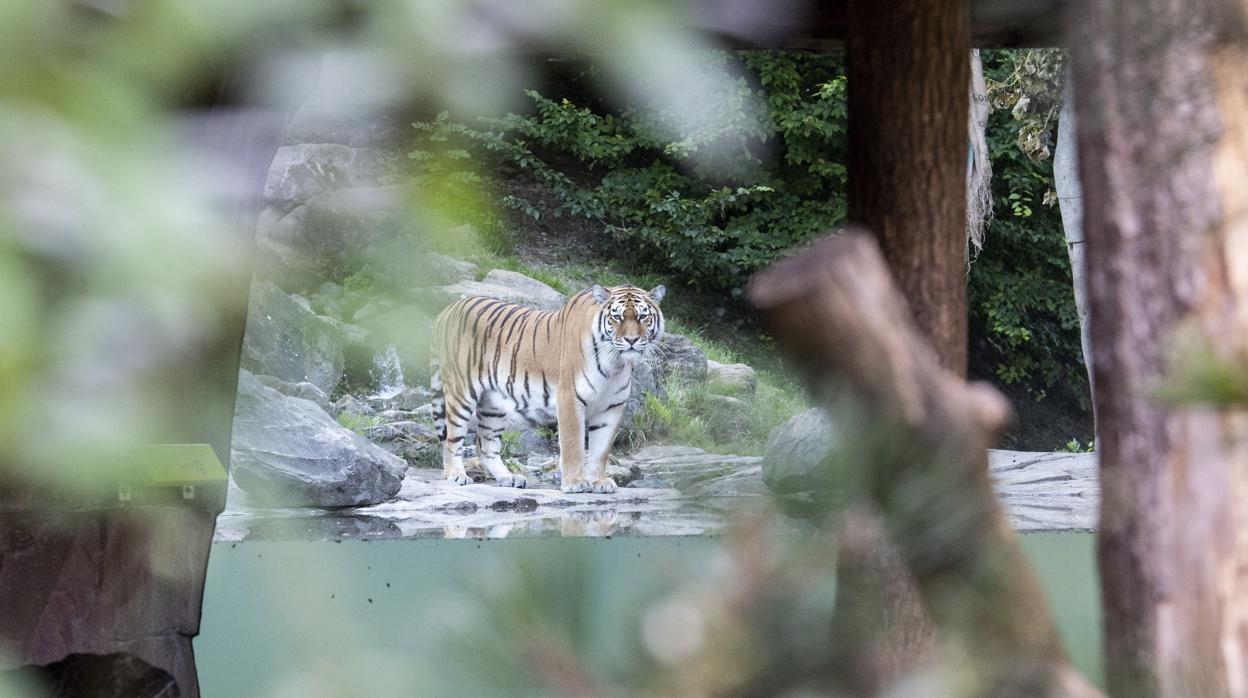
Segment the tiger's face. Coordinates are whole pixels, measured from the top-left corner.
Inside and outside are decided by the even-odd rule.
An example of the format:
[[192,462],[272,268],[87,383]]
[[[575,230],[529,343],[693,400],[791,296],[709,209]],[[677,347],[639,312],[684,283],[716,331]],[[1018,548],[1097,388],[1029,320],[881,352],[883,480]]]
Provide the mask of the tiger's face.
[[609,343],[620,356],[626,358],[638,358],[657,341],[664,330],[664,320],[659,304],[665,294],[665,287],[661,285],[649,291],[630,286],[613,287],[608,289],[596,285],[590,290],[600,305],[597,327],[600,341]]

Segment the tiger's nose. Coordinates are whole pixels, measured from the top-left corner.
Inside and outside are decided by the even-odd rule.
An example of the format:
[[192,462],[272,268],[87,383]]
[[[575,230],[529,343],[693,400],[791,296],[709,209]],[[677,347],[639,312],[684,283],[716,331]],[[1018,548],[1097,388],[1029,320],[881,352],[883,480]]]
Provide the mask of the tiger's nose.
[[624,338],[628,343],[631,348],[640,340],[640,337],[626,337]]

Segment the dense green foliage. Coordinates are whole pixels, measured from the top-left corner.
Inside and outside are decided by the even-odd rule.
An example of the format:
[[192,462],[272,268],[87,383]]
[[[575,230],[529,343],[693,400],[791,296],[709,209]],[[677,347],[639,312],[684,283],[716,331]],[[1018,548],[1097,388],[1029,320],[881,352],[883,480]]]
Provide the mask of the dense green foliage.
[[747,277],[784,251],[841,222],[845,214],[845,79],[841,58],[822,54],[759,52],[707,54],[706,70],[730,70],[736,75],[727,94],[710,95],[718,112],[733,115],[671,137],[670,118],[645,114],[626,105],[617,115],[527,91],[535,106],[532,114],[483,119],[475,126],[453,123],[443,113],[436,121],[415,124],[429,135],[426,147],[411,153],[425,171],[444,181],[471,149],[529,173],[555,196],[554,208],[511,195],[502,202],[534,218],[568,215],[587,217],[630,248],[645,250],[655,268],[675,272],[703,287],[727,289],[737,293]]
[[984,52],[985,76],[988,82],[990,102],[994,110],[1006,110],[1019,125],[1014,131],[1017,148],[1033,161],[1043,161],[1050,157],[1054,126],[1061,106],[1060,98],[1064,64],[1064,53],[1058,49],[1035,49],[1033,50]]
[[[731,88],[707,97],[725,117],[678,130],[672,115],[647,113],[628,104],[608,106],[593,101],[574,80],[561,85],[564,96],[527,91],[533,110],[464,124],[443,113],[432,121],[413,124],[425,137],[411,155],[422,178],[446,189],[438,194],[445,202],[462,198],[453,185],[518,175],[540,183],[547,198],[498,193],[499,203],[537,220],[570,215],[589,220],[604,230],[603,250],[627,249],[638,271],[673,275],[700,289],[739,296],[746,278],[784,252],[843,222],[845,217],[847,84],[842,56],[823,53],[747,51],[707,54],[704,69],[728,72]],[[977,356],[1004,383],[1024,383],[1039,398],[1055,386],[1073,386],[1082,394],[1078,332],[1060,218],[1051,201],[1052,171],[1045,147],[1056,93],[1048,102],[1039,95],[1054,75],[1024,52],[987,52],[986,70],[1013,110],[997,109],[990,122],[989,140],[994,169],[994,210],[983,251],[972,266],[970,277],[972,324],[983,336]]]
[[1082,360],[1069,260],[1053,187],[1053,168],[1049,153],[1060,94],[1060,71],[1054,69],[1052,61],[1037,60],[1042,52],[984,51],[986,75],[996,104],[988,125],[988,140],[993,169],[994,214],[988,225],[984,250],[970,267],[971,319],[983,339],[979,359],[1005,383],[1023,383],[1037,399],[1053,389],[1068,390],[1073,398],[1086,399],[1086,375]]

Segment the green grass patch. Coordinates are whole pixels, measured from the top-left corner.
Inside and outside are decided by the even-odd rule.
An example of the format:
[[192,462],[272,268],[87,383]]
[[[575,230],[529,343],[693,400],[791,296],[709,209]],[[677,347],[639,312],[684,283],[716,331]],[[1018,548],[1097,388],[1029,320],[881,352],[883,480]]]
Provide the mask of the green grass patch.
[[346,411],[338,412],[337,420],[340,425],[358,434],[363,435],[366,429],[377,426],[381,423],[381,417],[373,415],[361,415]]
[[670,317],[665,314],[666,331],[673,334],[677,334],[687,337],[705,354],[708,359],[721,363],[737,363],[741,362],[738,352],[725,342],[709,338],[702,328],[687,324],[683,319]]
[[575,288],[559,276],[546,269],[527,264],[515,257],[500,257],[497,264],[493,268],[504,269],[522,274],[545,284],[566,295],[570,295],[579,291],[582,288]]
[[705,314],[691,312],[699,298],[691,298],[672,304],[667,303],[673,297],[670,293],[664,304],[666,332],[685,336],[711,360],[725,364],[746,363],[756,370],[756,392],[751,396],[744,388],[721,384],[713,379],[693,385],[670,380],[664,387],[664,397],[649,395],[631,424],[624,425],[625,443],[634,448],[653,442],[689,445],[716,453],[761,456],[771,429],[809,407],[804,391],[779,361],[769,338],[757,333],[738,331],[721,321],[688,319]]
[[642,407],[622,430],[623,442],[630,448],[638,448],[648,443],[670,443],[693,446],[715,453],[746,455],[762,455],[770,430],[809,406],[800,393],[760,378],[755,396],[726,396],[715,392],[712,383],[690,384],[675,380],[665,384],[663,397],[647,394]]
[[503,432],[500,437],[501,443],[501,451],[500,455],[504,463],[512,473],[522,473],[523,469],[522,465],[519,460],[523,450],[521,432],[509,430]]

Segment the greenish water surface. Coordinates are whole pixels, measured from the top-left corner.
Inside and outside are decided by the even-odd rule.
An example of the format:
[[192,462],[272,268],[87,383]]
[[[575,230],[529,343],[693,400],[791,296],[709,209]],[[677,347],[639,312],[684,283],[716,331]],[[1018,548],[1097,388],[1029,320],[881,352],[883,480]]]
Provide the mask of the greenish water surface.
[[[554,604],[556,619],[579,630],[569,636],[582,643],[596,671],[631,666],[637,633],[637,615],[671,589],[723,561],[723,540],[711,536],[601,539],[437,540],[222,542],[214,544],[207,575],[201,633],[194,643],[203,695],[210,697],[260,696],[471,695],[528,693],[521,681],[507,691],[509,665],[489,658],[508,654],[508,648],[492,647],[490,640],[453,650],[466,661],[447,661],[446,640],[458,627],[477,622],[488,629],[497,607],[480,602],[474,590],[487,589],[494,598],[506,598],[506,584],[531,595],[522,585],[536,566],[548,586],[535,594],[570,599],[565,607]],[[1102,681],[1100,613],[1092,534],[1086,533],[1032,533],[1020,538],[1047,594],[1065,643],[1077,667],[1099,685]]]

